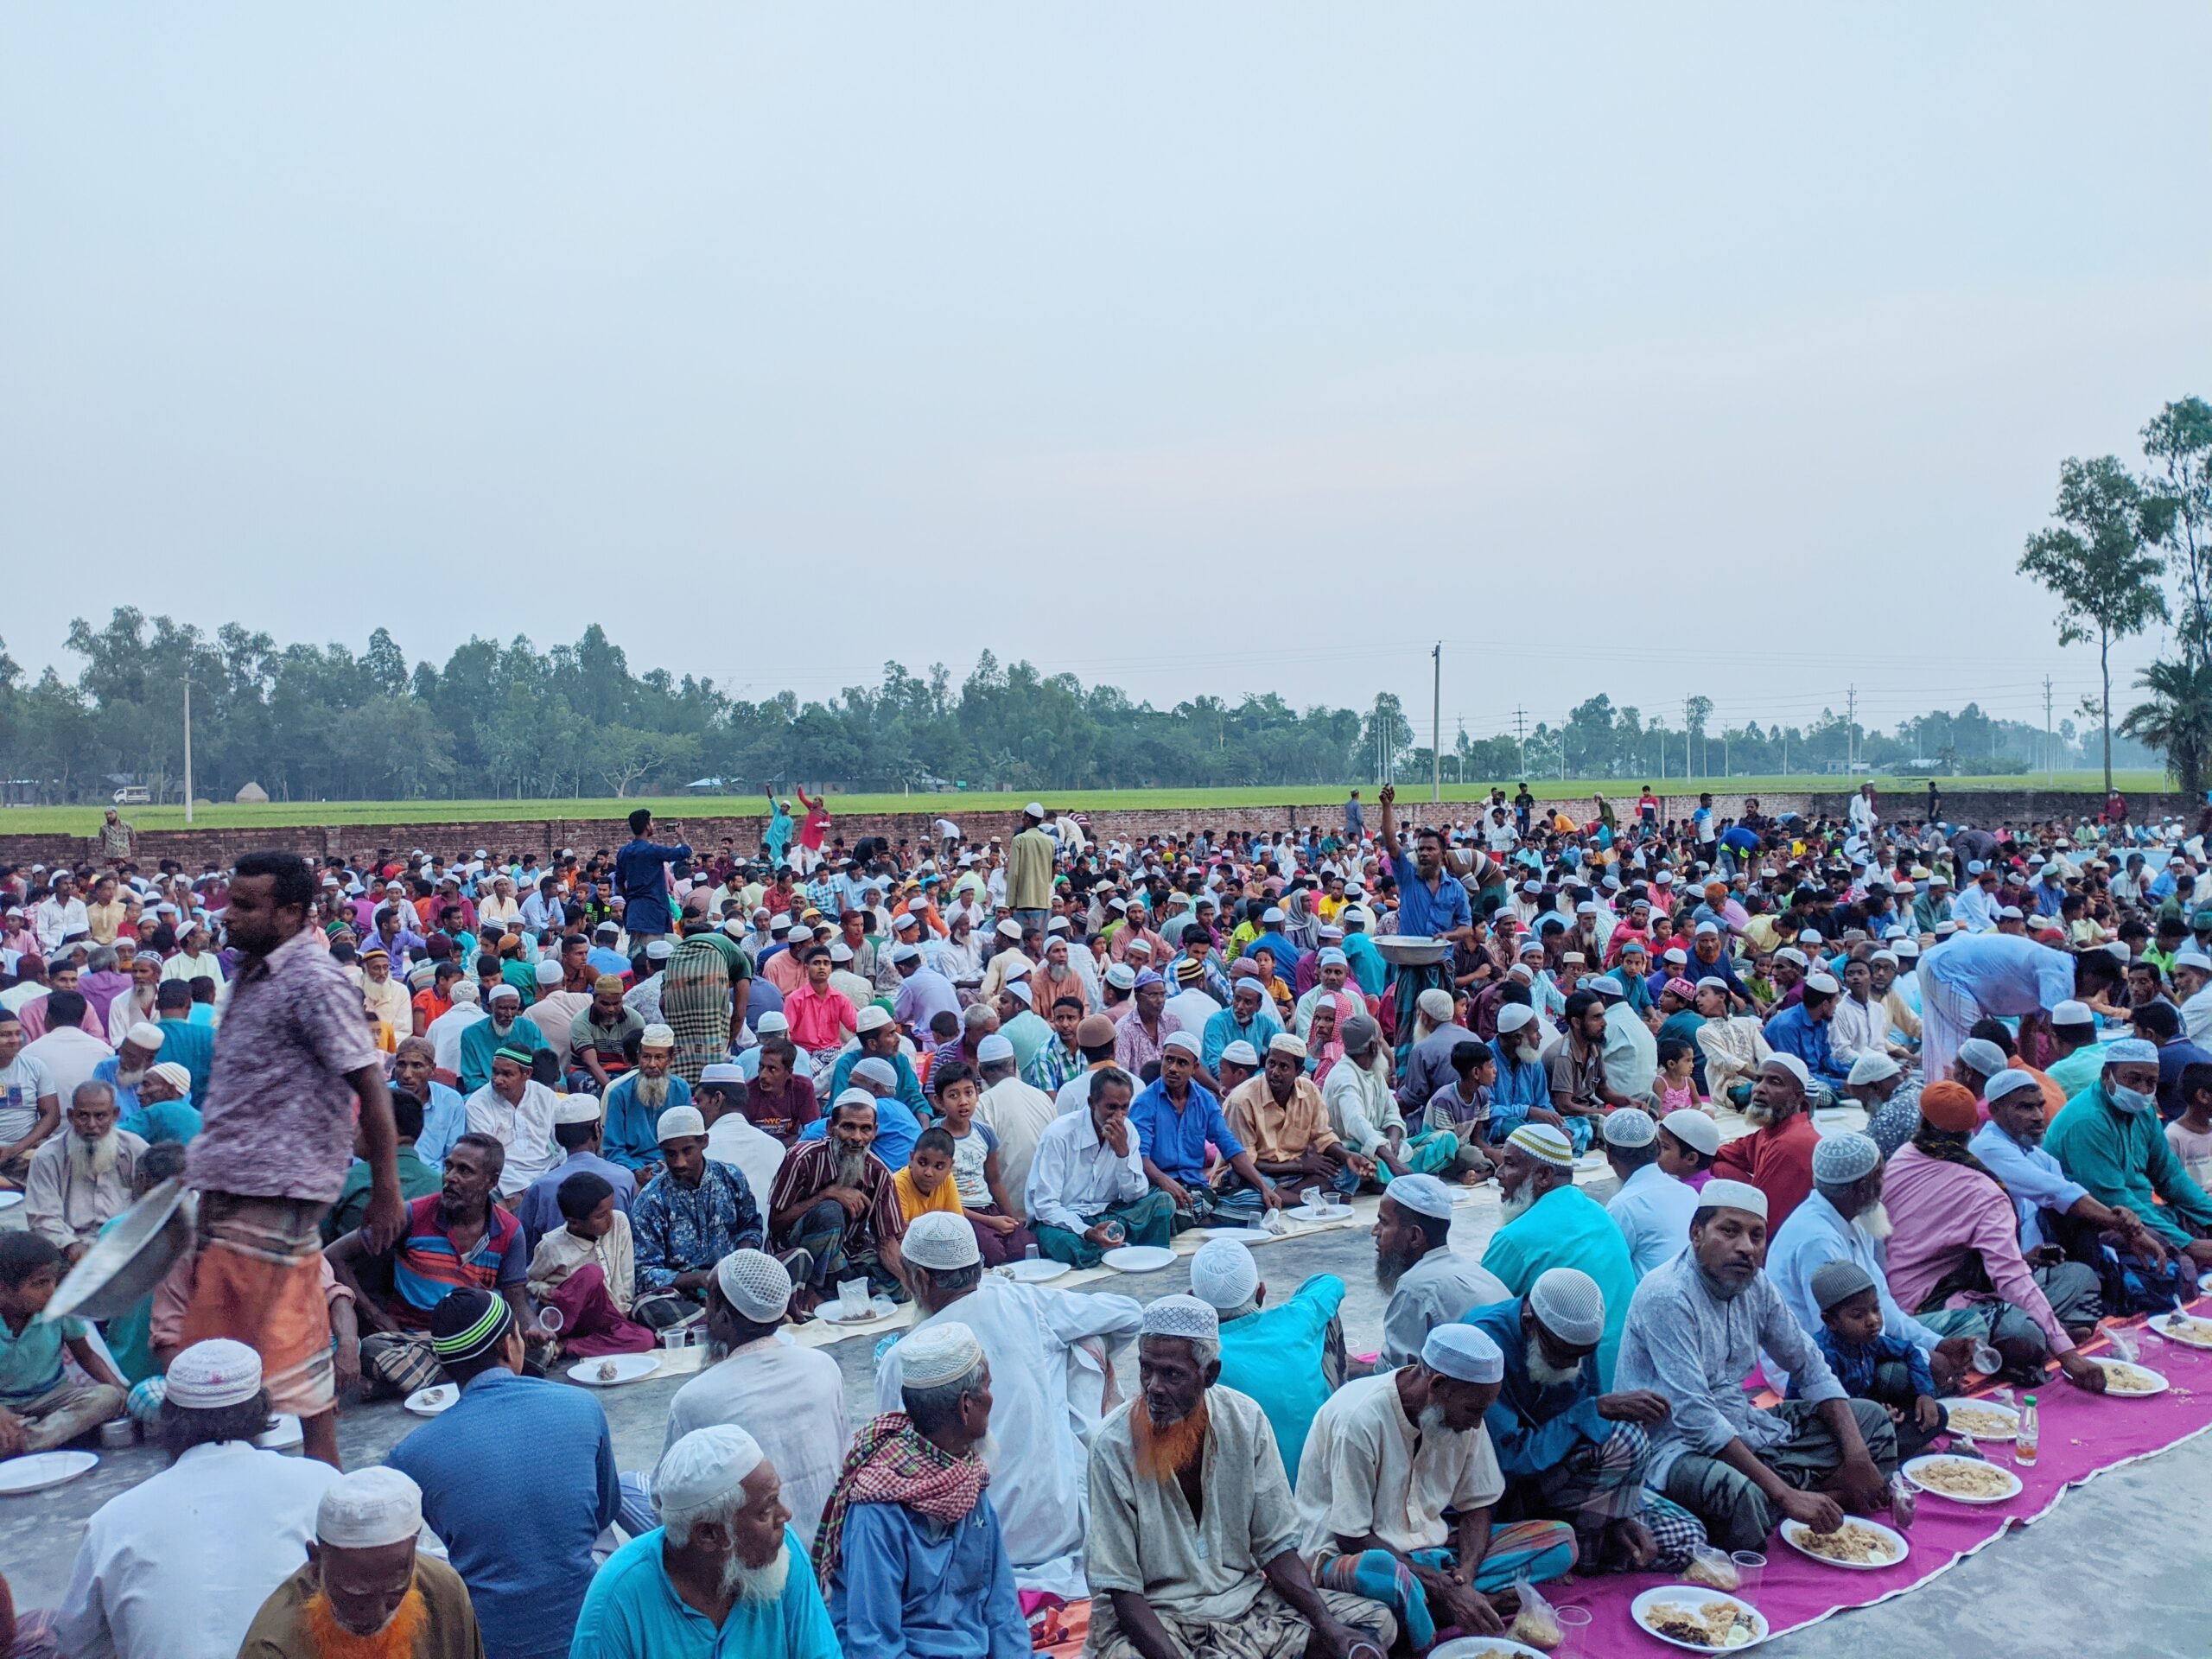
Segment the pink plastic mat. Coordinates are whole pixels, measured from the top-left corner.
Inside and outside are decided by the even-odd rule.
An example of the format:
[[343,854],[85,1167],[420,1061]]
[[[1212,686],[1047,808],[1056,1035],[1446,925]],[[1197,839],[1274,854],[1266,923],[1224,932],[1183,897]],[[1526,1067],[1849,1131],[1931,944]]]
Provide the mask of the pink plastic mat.
[[[2041,1433],[2038,1462],[2029,1469],[2012,1465],[2008,1445],[1984,1448],[1993,1462],[2019,1476],[2024,1490],[2007,1503],[1977,1508],[1921,1494],[1908,1557],[1892,1568],[1865,1573],[1820,1564],[1796,1551],[1777,1534],[1769,1539],[1763,1583],[1753,1601],[1776,1636],[1909,1592],[1999,1539],[2009,1528],[2028,1524],[2053,1508],[2067,1491],[2095,1476],[2172,1447],[2212,1427],[2212,1353],[2156,1338],[2132,1322],[2127,1328],[2143,1366],[2167,1376],[2170,1390],[2152,1397],[2095,1396],[2082,1393],[2055,1375],[2037,1393]],[[1637,1625],[1629,1611],[1636,1594],[1669,1579],[1653,1574],[1624,1574],[1544,1586],[1552,1601],[1589,1609],[1593,1616],[1586,1647],[1592,1654],[1664,1653],[1671,1649]],[[2101,1339],[2087,1345],[2087,1352],[2103,1352],[2109,1344]],[[2190,1311],[2212,1318],[2201,1300]]]

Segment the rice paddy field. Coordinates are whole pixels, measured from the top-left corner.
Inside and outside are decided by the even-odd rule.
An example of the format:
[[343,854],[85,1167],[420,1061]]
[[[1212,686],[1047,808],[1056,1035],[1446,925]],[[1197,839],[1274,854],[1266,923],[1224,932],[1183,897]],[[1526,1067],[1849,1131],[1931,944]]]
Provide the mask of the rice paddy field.
[[[214,829],[271,826],[620,819],[639,804],[652,807],[657,817],[739,817],[766,815],[759,795],[702,794],[679,798],[222,803],[194,809],[193,826]],[[1371,804],[1374,785],[1198,789],[1135,789],[1019,792],[876,793],[830,796],[832,813],[939,812],[954,819],[1014,812],[1030,799],[1040,799],[1056,810],[1181,810],[1281,804],[1333,808],[1356,786]],[[1726,795],[1841,791],[1871,779],[1884,791],[1918,796],[1925,790],[1923,779],[1800,774],[1648,781],[1667,797],[1705,790]],[[99,804],[0,808],[0,834],[90,834],[103,809]],[[1980,789],[2075,791],[2092,798],[2102,793],[2101,773],[2075,771],[2047,780],[2040,774],[1937,779],[1945,796]],[[1529,788],[1541,799],[1586,798],[1599,789],[1613,798],[1633,798],[1643,779],[1531,779]],[[186,828],[181,805],[124,808],[125,818],[141,830]],[[2117,786],[2131,794],[2163,791],[2171,785],[2157,771],[2117,772]],[[1484,800],[1494,781],[1444,786],[1446,802]],[[1430,791],[1426,780],[1399,785],[1408,804],[1427,803]],[[1495,780],[1510,793],[1518,779]]]

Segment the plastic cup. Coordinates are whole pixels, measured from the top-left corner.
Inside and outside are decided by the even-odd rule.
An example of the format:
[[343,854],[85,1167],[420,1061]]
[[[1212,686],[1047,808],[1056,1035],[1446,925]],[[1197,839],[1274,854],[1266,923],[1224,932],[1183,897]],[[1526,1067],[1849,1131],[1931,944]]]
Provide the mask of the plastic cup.
[[1554,1612],[1561,1634],[1560,1642],[1552,1651],[1552,1659],[1580,1659],[1585,1651],[1586,1641],[1593,1615],[1588,1608],[1576,1606],[1564,1606],[1554,1605]]
[[1318,1212],[1324,1208],[1324,1190],[1318,1186],[1312,1186],[1303,1190],[1300,1195],[1302,1203],[1309,1211]]
[[1762,1583],[1766,1558],[1763,1554],[1749,1551],[1734,1551],[1731,1558],[1738,1573],[1739,1583],[1736,1594],[1739,1599],[1756,1606],[1756,1597]]
[[2000,1352],[1985,1341],[1976,1339],[1972,1362],[1974,1371],[1985,1376],[1994,1376],[2001,1370],[2004,1362]]
[[848,1319],[857,1319],[865,1316],[870,1308],[869,1283],[864,1277],[840,1281],[837,1288],[841,1316]]
[[544,1332],[556,1335],[564,1326],[565,1322],[563,1314],[558,1307],[549,1305],[541,1307],[538,1313],[538,1324]]
[[660,1345],[665,1351],[673,1351],[685,1346],[687,1333],[681,1326],[671,1326],[660,1332]]

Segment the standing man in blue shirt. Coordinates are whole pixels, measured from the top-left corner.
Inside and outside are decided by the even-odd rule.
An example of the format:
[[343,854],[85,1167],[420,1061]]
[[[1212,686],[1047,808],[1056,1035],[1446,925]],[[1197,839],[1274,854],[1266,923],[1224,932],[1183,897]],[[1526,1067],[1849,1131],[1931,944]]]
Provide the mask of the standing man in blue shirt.
[[633,947],[671,931],[671,899],[664,865],[693,855],[689,844],[661,845],[648,839],[653,819],[650,810],[641,807],[629,813],[628,821],[633,836],[614,855],[613,887],[624,903],[624,924]]
[[609,1429],[602,1409],[588,1390],[523,1376],[524,1342],[506,1299],[478,1287],[466,1286],[448,1294],[431,1313],[432,1348],[461,1395],[448,1410],[403,1439],[385,1459],[422,1487],[424,1518],[448,1548],[452,1565],[466,1583],[481,1628],[485,1651],[518,1659],[567,1659],[594,1567],[594,1542],[619,1514],[620,1493]]
[[1414,830],[1414,855],[1409,859],[1398,849],[1395,817],[1395,785],[1384,785],[1379,794],[1381,817],[1380,836],[1400,892],[1399,933],[1408,937],[1449,938],[1474,946],[1471,904],[1465,886],[1444,870],[1445,837],[1441,829],[1425,825]]
[[1363,836],[1363,810],[1358,790],[1353,789],[1344,806],[1344,840],[1356,849]]

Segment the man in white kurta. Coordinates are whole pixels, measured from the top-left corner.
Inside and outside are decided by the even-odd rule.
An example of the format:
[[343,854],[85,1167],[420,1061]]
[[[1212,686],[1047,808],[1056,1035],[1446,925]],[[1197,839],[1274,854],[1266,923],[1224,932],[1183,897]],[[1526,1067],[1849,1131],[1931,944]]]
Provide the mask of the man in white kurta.
[[262,1601],[304,1562],[322,1492],[339,1472],[324,1463],[255,1448],[251,1438],[208,1438],[243,1424],[257,1431],[268,1413],[259,1359],[251,1347],[218,1338],[194,1344],[179,1354],[167,1374],[167,1400],[179,1412],[178,1431],[190,1444],[169,1467],[106,1502],[88,1522],[55,1623],[59,1649],[83,1659],[233,1659]]
[[1058,1115],[1053,1096],[1020,1079],[1013,1044],[1007,1037],[995,1032],[981,1039],[977,1048],[978,1064],[985,1087],[978,1103],[974,1121],[990,1128],[999,1138],[1001,1175],[1007,1192],[1026,1194],[1029,1172],[1039,1138]]
[[[983,1274],[974,1230],[958,1213],[932,1212],[916,1217],[900,1242],[924,1329],[943,1321],[958,1321],[972,1330],[989,1362],[992,1388],[990,1489],[1018,1587],[1077,1598],[1087,1593],[1083,1569],[1089,1442],[1103,1415],[1104,1387],[1116,1353],[1138,1331],[1142,1310],[1131,1298],[1109,1294],[1077,1294]],[[891,1338],[877,1358],[877,1412],[901,1410],[901,1367]]]
[[553,1140],[552,1127],[558,1098],[550,1089],[531,1077],[524,1065],[503,1051],[493,1061],[492,1079],[468,1097],[464,1109],[467,1132],[489,1135],[505,1149],[505,1160],[496,1196],[502,1200],[512,1198],[565,1160],[566,1154]]
[[1439,1325],[1463,1319],[1472,1308],[1509,1300],[1512,1292],[1474,1256],[1452,1250],[1448,1242],[1454,1210],[1452,1190],[1433,1175],[1418,1173],[1395,1178],[1380,1204],[1375,1230],[1378,1281],[1388,1293],[1380,1365],[1388,1369],[1416,1362],[1429,1332]]

